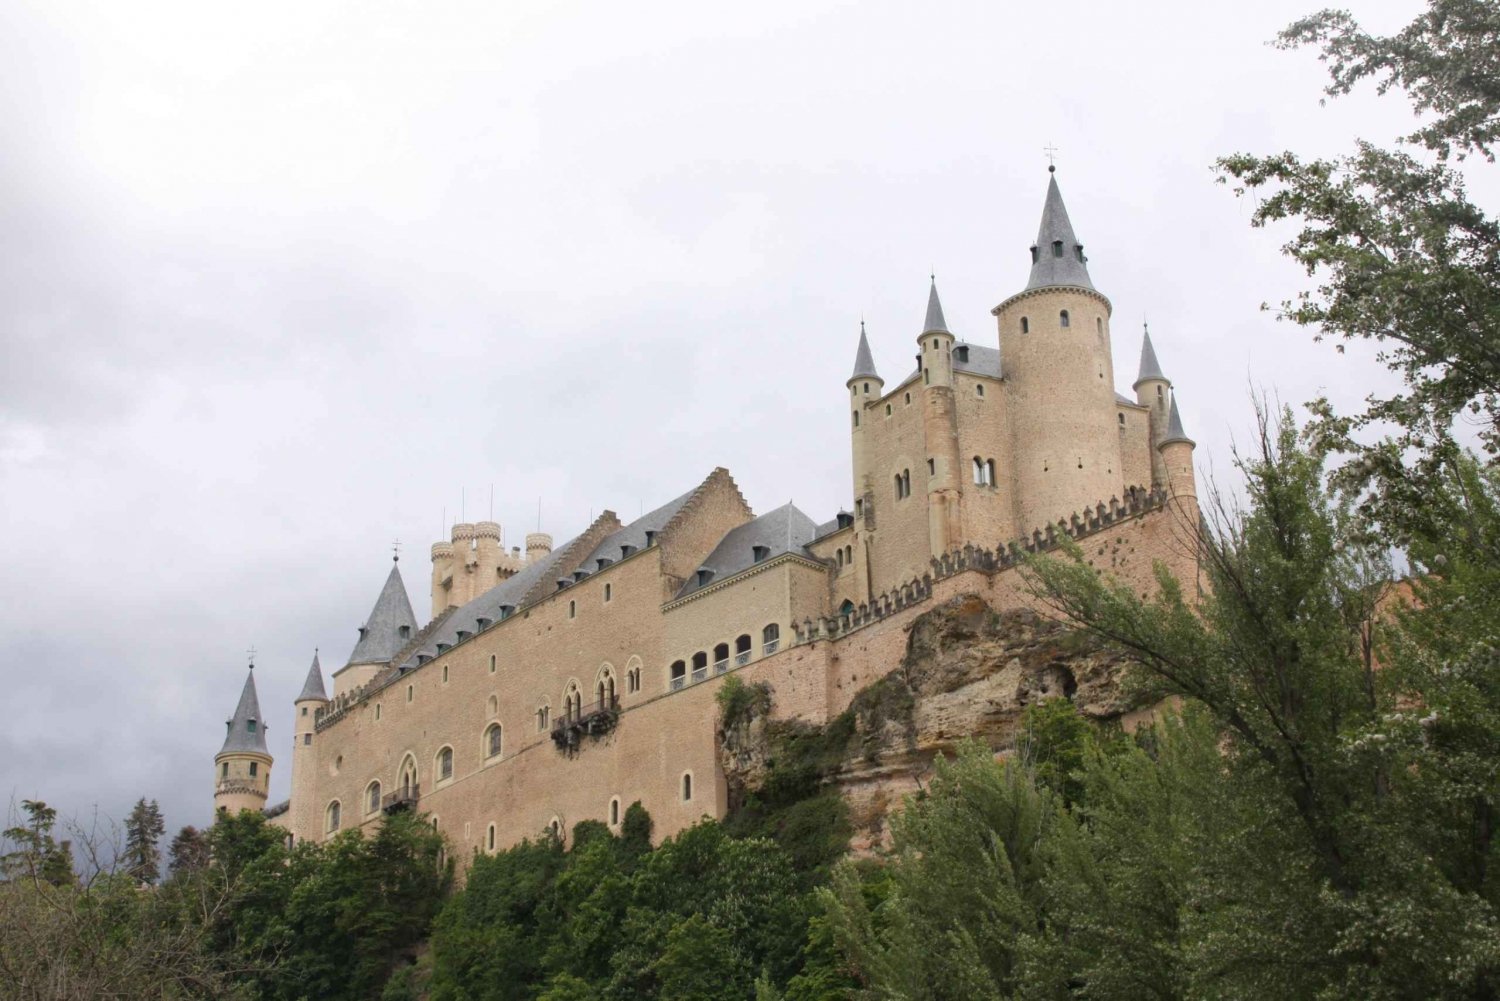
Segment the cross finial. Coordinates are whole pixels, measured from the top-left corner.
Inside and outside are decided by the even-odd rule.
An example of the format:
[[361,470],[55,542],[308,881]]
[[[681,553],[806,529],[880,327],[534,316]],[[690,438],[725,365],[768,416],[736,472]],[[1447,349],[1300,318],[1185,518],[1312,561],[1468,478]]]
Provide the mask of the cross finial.
[[1054,172],[1056,155],[1060,150],[1049,141],[1048,145],[1043,148],[1043,152],[1047,156],[1049,163],[1049,172]]
[[394,539],[391,546],[393,553],[393,562],[399,562],[399,552],[401,545],[400,539]]
[[247,649],[247,654],[249,661],[249,667],[253,670],[255,658],[257,651],[255,647],[252,645]]

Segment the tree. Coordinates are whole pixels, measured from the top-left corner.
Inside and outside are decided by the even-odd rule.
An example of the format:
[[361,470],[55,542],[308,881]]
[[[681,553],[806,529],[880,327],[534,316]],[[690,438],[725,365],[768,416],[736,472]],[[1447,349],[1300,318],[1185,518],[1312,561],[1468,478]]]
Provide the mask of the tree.
[[23,800],[21,804],[27,819],[5,830],[2,835],[13,847],[12,851],[0,857],[0,872],[9,880],[28,879],[34,882],[39,880],[58,886],[72,884],[75,879],[71,843],[66,840],[59,842],[53,837],[57,811],[41,801]]
[[209,840],[207,835],[193,826],[189,825],[183,827],[174,837],[169,849],[169,868],[174,877],[185,877],[201,871],[208,863],[210,859]]
[[[1277,37],[1279,48],[1318,46],[1330,70],[1329,96],[1344,95],[1365,80],[1376,80],[1379,94],[1400,87],[1425,123],[1393,151],[1362,141],[1351,154],[1331,159],[1306,159],[1291,151],[1264,157],[1239,153],[1219,160],[1220,179],[1259,199],[1251,219],[1254,226],[1292,219],[1303,227],[1284,249],[1321,283],[1281,305],[1281,317],[1316,330],[1316,337],[1374,341],[1382,348],[1381,359],[1406,381],[1407,392],[1382,399],[1372,395],[1359,415],[1337,415],[1326,400],[1315,403],[1315,432],[1324,451],[1338,450],[1353,457],[1339,472],[1340,485],[1362,495],[1363,513],[1406,541],[1412,532],[1431,531],[1438,515],[1426,506],[1424,485],[1437,475],[1453,475],[1460,452],[1451,435],[1456,418],[1472,422],[1487,453],[1500,455],[1500,223],[1468,199],[1460,162],[1492,164],[1500,123],[1500,9],[1492,0],[1430,0],[1427,9],[1402,31],[1386,38],[1369,34],[1346,12],[1326,10],[1293,23]],[[1364,432],[1380,433],[1385,421],[1396,425],[1397,433],[1372,442]]]
[[164,820],[155,800],[148,802],[143,796],[135,805],[126,821],[126,838],[124,860],[126,871],[141,882],[154,883],[159,880],[161,854],[159,848],[159,841],[165,830]]

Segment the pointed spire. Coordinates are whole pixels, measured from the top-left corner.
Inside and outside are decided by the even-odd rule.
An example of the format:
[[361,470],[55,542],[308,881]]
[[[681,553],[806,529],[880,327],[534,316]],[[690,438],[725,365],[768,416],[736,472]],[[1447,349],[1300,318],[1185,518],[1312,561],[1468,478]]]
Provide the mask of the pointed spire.
[[924,334],[938,332],[949,333],[935,284],[935,276],[933,276],[930,288],[929,297],[923,331]]
[[399,564],[393,564],[382,590],[365,624],[360,630],[360,637],[350,656],[348,664],[367,663],[386,663],[398,653],[416,631],[416,620],[399,569]]
[[252,664],[232,718],[227,723],[228,731],[220,754],[239,752],[257,752],[269,755],[265,739],[265,726],[259,708]]
[[880,378],[876,370],[872,355],[866,335],[864,321],[861,320],[859,341],[854,369],[849,381],[861,378]]
[[1037,240],[1031,250],[1033,263],[1027,290],[1053,286],[1077,286],[1094,289],[1087,271],[1082,245],[1076,238],[1055,177],[1055,168],[1049,168],[1050,178]]
[[1171,402],[1167,432],[1163,440],[1159,443],[1158,447],[1174,442],[1185,442],[1190,445],[1197,444],[1185,434],[1178,406],[1176,394],[1173,393]]
[[296,701],[314,700],[327,701],[327,696],[322,677],[318,653],[315,649],[315,655],[301,693]]
[[1133,384],[1137,386],[1141,383],[1150,380],[1157,380],[1165,382],[1171,385],[1170,381],[1163,373],[1152,344],[1148,327],[1143,324],[1144,335],[1140,359],[1139,375]]

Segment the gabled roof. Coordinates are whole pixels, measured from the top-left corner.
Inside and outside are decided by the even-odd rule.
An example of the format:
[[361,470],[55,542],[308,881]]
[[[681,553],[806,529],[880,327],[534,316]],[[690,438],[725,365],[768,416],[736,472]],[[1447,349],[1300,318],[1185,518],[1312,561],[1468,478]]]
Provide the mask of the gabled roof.
[[651,533],[654,541],[661,531],[682,508],[695,492],[695,488],[650,512],[610,534],[589,553],[572,571],[582,570],[592,574],[602,568],[597,564],[601,558],[615,563],[624,557],[623,547],[629,546],[636,550],[648,548],[647,532]]
[[315,700],[327,701],[326,690],[324,686],[318,654],[315,649],[315,654],[302,691],[296,701]]
[[1167,433],[1158,446],[1179,441],[1195,444],[1186,434],[1183,426],[1178,406],[1176,393],[1172,393]]
[[934,278],[930,287],[929,296],[924,324],[923,333],[942,332],[949,332],[945,321]]
[[258,752],[269,756],[265,735],[265,725],[259,708],[252,664],[232,718],[228,721],[226,738],[219,754],[239,752]]
[[[729,531],[699,567],[699,572],[689,577],[675,597],[680,599],[757,564],[789,552],[816,560],[805,548],[806,544],[818,537],[818,526],[804,513],[789,503]],[[755,558],[757,547],[763,548],[760,559]],[[709,575],[704,579],[703,570]]]
[[1144,330],[1138,378],[1134,381],[1136,385],[1149,380],[1155,380],[1166,381],[1170,386],[1170,381],[1163,373],[1152,344],[1148,329]]
[[866,335],[864,322],[861,321],[860,337],[858,344],[854,369],[849,381],[861,378],[879,378]]
[[1050,176],[1038,237],[1033,248],[1034,259],[1026,290],[1055,286],[1079,286],[1090,289],[1094,288],[1088,273],[1081,245],[1075,235],[1054,174]]
[[400,651],[416,628],[417,623],[396,562],[392,568],[370,615],[360,630],[360,637],[349,658],[347,664],[376,663],[387,662]]
[[[954,370],[998,379],[1002,377],[1001,354],[998,348],[992,348],[960,341],[955,343],[952,349],[952,361]],[[902,384],[921,375],[921,370],[919,366],[902,380]]]

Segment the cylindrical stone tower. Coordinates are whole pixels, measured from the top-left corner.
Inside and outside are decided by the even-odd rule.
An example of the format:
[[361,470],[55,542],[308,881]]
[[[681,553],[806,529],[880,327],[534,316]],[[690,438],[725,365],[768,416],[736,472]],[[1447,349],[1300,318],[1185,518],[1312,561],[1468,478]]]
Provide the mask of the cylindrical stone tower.
[[526,551],[526,560],[528,564],[544,558],[549,555],[552,549],[553,540],[550,534],[539,532],[527,534],[525,539]]
[[318,655],[316,651],[303,688],[294,704],[294,736],[292,754],[292,785],[290,799],[290,827],[295,841],[319,840],[324,833],[320,825],[322,814],[314,798],[316,783],[316,724],[318,711],[328,704]]
[[216,813],[221,811],[232,815],[244,810],[261,811],[265,808],[273,759],[267,748],[265,736],[266,727],[259,709],[252,664],[233,716],[226,724],[228,732],[223,746],[215,758],[215,784],[214,801]]
[[870,404],[882,398],[884,382],[877,372],[869,346],[862,320],[854,370],[846,385],[850,392],[852,475],[857,521],[863,530],[874,526],[874,488],[870,434],[868,426],[871,413]]
[[1066,518],[1083,508],[1121,495],[1123,483],[1110,345],[1110,300],[1094,289],[1088,274],[1082,244],[1076,240],[1054,176],[1050,181],[1037,244],[1031,248],[1032,268],[1027,288],[995,308],[1012,438],[1012,490],[1017,528],[1022,534]]
[[431,617],[435,618],[450,605],[450,581],[454,573],[454,548],[450,542],[437,542],[431,546],[432,572],[431,599]]
[[499,523],[492,521],[481,521],[474,524],[475,549],[473,597],[477,597],[496,585],[500,579],[499,571],[504,554],[501,527]]
[[918,338],[921,381],[923,430],[928,468],[922,471],[926,475],[929,546],[931,555],[938,558],[956,547],[962,539],[961,482],[962,467],[959,452],[956,403],[954,393],[953,362],[954,335],[947,329],[934,281],[930,290],[923,332]]
[[1165,465],[1159,447],[1166,437],[1169,424],[1172,384],[1164,374],[1158,361],[1147,329],[1144,333],[1138,377],[1133,386],[1139,405],[1149,408],[1150,446],[1151,451],[1153,484],[1165,485],[1167,478]]

